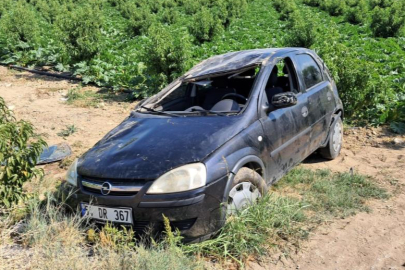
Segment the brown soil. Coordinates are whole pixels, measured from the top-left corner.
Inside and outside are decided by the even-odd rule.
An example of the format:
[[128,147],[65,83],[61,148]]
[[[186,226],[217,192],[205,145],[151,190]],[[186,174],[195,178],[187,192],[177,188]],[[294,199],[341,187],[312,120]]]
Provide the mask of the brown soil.
[[[385,128],[347,128],[345,132],[345,143],[341,155],[334,161],[325,161],[315,154],[305,160],[302,166],[313,169],[329,168],[334,171],[353,171],[372,176],[381,185],[387,188],[395,195],[387,201],[370,201],[371,213],[361,213],[355,216],[322,224],[302,245],[298,252],[287,257],[281,257],[273,262],[251,263],[247,268],[256,269],[400,269],[405,269],[405,176],[405,138],[391,133]],[[0,66],[0,95],[14,111],[17,118],[32,121],[40,134],[46,134],[48,144],[66,142],[72,146],[74,156],[78,156],[93,145],[127,116],[136,103],[125,102],[123,95],[111,96],[94,107],[79,107],[67,104],[65,100],[68,90],[77,87],[77,84],[64,80],[12,71]],[[63,179],[66,168],[60,168],[60,163],[44,166],[47,174],[59,179]],[[56,134],[69,125],[75,125],[77,131],[64,139]],[[100,91],[100,89],[87,86],[85,90]]]
[[[78,157],[102,138],[105,134],[116,126],[128,116],[135,103],[124,101],[127,95],[123,94],[119,95],[106,94],[102,95],[106,99],[102,99],[93,107],[79,107],[67,104],[66,98],[69,90],[75,88],[79,87],[79,84],[51,77],[37,75],[26,72],[17,72],[0,66],[0,96],[4,98],[9,108],[13,110],[17,119],[22,119],[30,121],[36,128],[37,133],[44,135],[48,145],[59,144],[57,143],[66,142],[71,146],[73,153],[73,157]],[[57,163],[45,166],[46,172],[58,179],[64,177],[65,171],[60,169]],[[64,138],[57,134],[63,130],[72,125],[76,126],[76,132],[69,136]],[[104,91],[94,87],[84,87],[82,91],[104,92]]]
[[372,211],[369,213],[361,213],[344,219],[327,222],[316,229],[295,253],[287,256],[278,256],[269,260],[265,260],[261,263],[250,263],[249,269],[339,269],[385,269],[398,270],[405,269],[405,141],[404,136],[399,136],[389,132],[387,128],[346,128],[344,147],[339,157],[332,161],[325,161],[316,153],[305,160],[301,166],[312,169],[329,169],[333,171],[344,172],[352,171],[373,177],[378,184],[389,190],[393,195],[391,199],[384,201],[372,201],[368,203]]

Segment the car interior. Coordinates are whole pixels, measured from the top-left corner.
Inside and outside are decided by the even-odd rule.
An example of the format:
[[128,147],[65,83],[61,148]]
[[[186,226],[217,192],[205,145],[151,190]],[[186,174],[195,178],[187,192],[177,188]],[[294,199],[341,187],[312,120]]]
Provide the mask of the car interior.
[[[141,107],[146,111],[165,112],[172,112],[186,114],[211,113],[215,112],[220,113],[237,113],[243,110],[246,105],[251,93],[256,77],[260,70],[260,66],[254,66],[229,74],[211,77],[193,81],[184,82],[179,86],[171,90],[158,101]],[[270,75],[266,85],[265,90],[268,100],[271,102],[273,96],[280,93],[287,92],[291,92],[298,93],[298,87],[297,76],[292,62],[290,58],[285,58],[277,63]]]
[[158,102],[151,107],[155,110],[164,111],[188,113],[209,112],[221,112],[238,113],[245,107],[251,92],[255,80],[260,68],[258,67],[251,67],[251,68],[233,73],[184,83],[172,91]]
[[298,93],[298,87],[297,76],[292,62],[290,58],[285,58],[278,62],[274,67],[270,75],[266,85],[265,90],[268,100],[271,102],[273,96],[285,92],[289,92]]

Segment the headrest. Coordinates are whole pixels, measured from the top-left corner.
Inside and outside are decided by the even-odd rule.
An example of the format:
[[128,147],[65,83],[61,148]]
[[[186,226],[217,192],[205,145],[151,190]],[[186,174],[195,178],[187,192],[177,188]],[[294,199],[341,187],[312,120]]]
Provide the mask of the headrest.
[[214,105],[211,109],[211,111],[221,112],[238,111],[240,110],[240,108],[239,104],[235,101],[231,99],[223,99]]
[[266,88],[270,88],[275,87],[276,84],[278,79],[278,67],[276,66],[275,65],[270,75],[269,80],[266,86]]

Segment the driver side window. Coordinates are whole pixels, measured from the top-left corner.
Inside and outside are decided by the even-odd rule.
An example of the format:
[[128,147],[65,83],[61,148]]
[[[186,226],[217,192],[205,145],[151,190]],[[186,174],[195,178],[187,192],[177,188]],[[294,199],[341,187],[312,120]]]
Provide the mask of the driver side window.
[[280,93],[287,92],[292,92],[296,94],[299,93],[297,76],[293,65],[291,59],[287,57],[288,58],[281,59],[274,67],[269,76],[265,88],[265,92],[270,103],[273,96]]

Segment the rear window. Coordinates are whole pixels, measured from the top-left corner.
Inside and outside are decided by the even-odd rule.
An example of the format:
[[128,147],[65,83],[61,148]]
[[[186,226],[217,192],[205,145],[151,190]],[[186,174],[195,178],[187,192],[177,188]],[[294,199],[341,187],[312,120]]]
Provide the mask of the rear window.
[[310,55],[304,54],[300,54],[302,55],[297,55],[297,61],[302,73],[306,87],[306,89],[308,89],[317,84],[323,81],[323,79],[321,71],[319,67],[312,57]]

